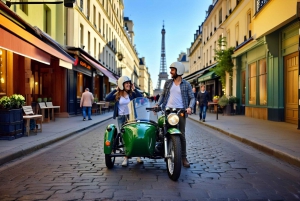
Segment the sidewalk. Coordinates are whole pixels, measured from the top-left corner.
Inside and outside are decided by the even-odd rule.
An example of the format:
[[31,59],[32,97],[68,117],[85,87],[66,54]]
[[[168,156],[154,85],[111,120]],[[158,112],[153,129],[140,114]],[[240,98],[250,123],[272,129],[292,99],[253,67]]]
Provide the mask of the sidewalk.
[[2,165],[17,158],[33,152],[72,135],[99,124],[107,120],[112,118],[112,112],[108,112],[100,115],[92,115],[92,120],[83,121],[82,115],[68,118],[56,118],[54,122],[44,123],[42,126],[42,132],[35,133],[31,131],[29,137],[25,136],[11,141],[3,140],[0,141],[0,165]]
[[[199,115],[190,115],[189,118],[211,128],[215,129],[240,141],[280,159],[300,167],[300,130],[297,130],[297,125],[280,122],[275,122],[251,118],[240,115],[230,116],[222,116],[222,114],[217,115],[219,120],[216,120],[216,114],[212,113],[207,113],[206,122],[199,122]],[[91,121],[82,121],[82,116],[79,116],[67,118],[56,118],[57,121],[43,124],[43,132],[31,133],[29,137],[25,136],[16,140],[8,141],[4,140],[0,141],[0,165],[33,152],[44,147],[103,122],[112,118],[112,111],[101,115],[93,115]]]
[[199,113],[196,115],[189,115],[189,118],[211,128],[215,129],[244,143],[254,147],[266,153],[297,166],[300,167],[300,130],[297,129],[297,125],[283,122],[277,122],[257,119],[243,116],[244,115],[223,116],[222,114],[218,114],[218,120],[216,120],[216,113],[207,113],[206,122],[199,121]]

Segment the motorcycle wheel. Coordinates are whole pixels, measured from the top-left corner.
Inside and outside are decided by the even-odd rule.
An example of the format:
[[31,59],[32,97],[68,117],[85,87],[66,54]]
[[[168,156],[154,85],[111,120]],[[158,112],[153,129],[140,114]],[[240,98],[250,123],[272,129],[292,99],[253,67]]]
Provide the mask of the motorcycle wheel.
[[112,169],[114,165],[115,161],[115,157],[113,157],[109,154],[105,154],[105,162],[108,169]]
[[172,156],[169,158],[167,158],[166,163],[168,174],[169,178],[174,181],[177,181],[180,175],[181,171],[181,144],[180,137],[177,135],[170,135],[168,139],[167,148],[168,153],[166,154]]

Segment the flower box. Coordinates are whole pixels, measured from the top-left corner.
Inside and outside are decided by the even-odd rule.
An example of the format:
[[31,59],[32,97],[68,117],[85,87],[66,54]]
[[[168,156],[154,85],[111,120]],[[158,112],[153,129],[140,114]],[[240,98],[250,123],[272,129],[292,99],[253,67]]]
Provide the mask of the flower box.
[[11,109],[9,110],[5,109],[1,109],[0,112],[0,140],[12,140],[21,137],[23,134],[23,118],[22,109]]

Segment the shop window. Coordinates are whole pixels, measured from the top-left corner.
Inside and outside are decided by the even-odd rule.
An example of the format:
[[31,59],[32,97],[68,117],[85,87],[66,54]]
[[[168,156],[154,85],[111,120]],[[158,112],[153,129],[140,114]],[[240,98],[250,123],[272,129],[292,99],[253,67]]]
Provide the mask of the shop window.
[[6,95],[7,91],[7,82],[6,78],[7,78],[6,55],[6,51],[2,49],[0,49],[0,96],[2,96]]
[[251,105],[255,105],[256,103],[256,81],[257,77],[256,68],[256,62],[249,65],[249,104]]
[[266,59],[263,59],[259,61],[259,97],[260,105],[267,105],[267,74]]
[[259,105],[267,105],[267,72],[266,59],[262,59],[249,65],[249,104],[254,105],[258,104]]

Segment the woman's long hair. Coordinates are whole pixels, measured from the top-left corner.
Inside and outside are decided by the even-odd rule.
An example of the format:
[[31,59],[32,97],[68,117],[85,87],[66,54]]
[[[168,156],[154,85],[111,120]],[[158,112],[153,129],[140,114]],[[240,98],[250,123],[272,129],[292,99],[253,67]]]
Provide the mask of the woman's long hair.
[[121,96],[125,97],[123,96],[125,96],[125,92],[130,96],[132,96],[132,92],[134,91],[130,90],[129,93],[124,90],[120,90],[115,93],[115,97],[116,101],[119,101]]

